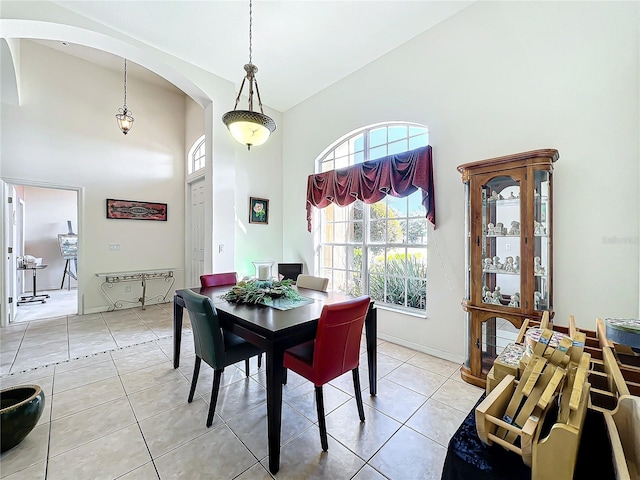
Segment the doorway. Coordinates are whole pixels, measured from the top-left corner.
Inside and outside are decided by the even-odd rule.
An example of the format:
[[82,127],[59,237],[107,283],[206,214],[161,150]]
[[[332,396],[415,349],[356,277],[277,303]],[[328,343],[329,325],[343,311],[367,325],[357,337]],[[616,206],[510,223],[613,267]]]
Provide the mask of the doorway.
[[15,275],[14,308],[10,323],[22,322],[78,314],[78,297],[77,262],[64,255],[60,235],[67,239],[69,234],[76,233],[78,226],[78,190],[47,187],[35,185],[24,185],[10,184],[9,189],[14,196],[15,213],[13,222],[14,236],[14,263],[7,265],[8,275]]

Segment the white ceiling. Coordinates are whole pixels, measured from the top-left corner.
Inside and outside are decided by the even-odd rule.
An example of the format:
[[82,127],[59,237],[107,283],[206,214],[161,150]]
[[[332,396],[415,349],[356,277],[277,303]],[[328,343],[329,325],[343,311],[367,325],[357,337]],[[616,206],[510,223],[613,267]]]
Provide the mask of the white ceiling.
[[[474,1],[396,0],[253,0],[253,62],[259,69],[257,78],[263,103],[283,112],[390,51],[470,5]],[[61,0],[54,3],[109,27],[235,83],[238,90],[244,74],[243,66],[249,60],[249,0],[168,0],[162,1],[127,0]]]

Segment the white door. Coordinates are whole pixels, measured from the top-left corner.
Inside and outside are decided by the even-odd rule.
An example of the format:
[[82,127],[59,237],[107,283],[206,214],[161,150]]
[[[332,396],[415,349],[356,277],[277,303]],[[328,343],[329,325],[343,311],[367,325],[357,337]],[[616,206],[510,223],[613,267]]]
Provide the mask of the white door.
[[205,233],[205,181],[203,177],[190,184],[190,231],[191,243],[190,254],[191,276],[188,286],[199,286],[200,282],[199,277],[204,273]]
[[16,240],[16,201],[15,188],[3,182],[0,188],[2,193],[4,224],[4,236],[2,243],[5,255],[4,274],[3,282],[5,287],[2,293],[4,306],[2,319],[0,320],[0,324],[5,326],[15,320],[15,306],[17,301],[16,280],[16,254],[15,250]]

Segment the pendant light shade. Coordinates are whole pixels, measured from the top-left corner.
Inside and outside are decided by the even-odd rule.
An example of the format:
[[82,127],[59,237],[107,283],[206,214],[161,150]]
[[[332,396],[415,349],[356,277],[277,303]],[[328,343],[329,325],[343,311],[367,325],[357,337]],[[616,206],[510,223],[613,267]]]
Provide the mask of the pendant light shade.
[[130,112],[126,108],[122,108],[118,110],[120,113],[116,115],[117,121],[119,127],[125,136],[128,133],[132,126],[134,121],[134,119]]
[[132,127],[134,120],[132,112],[128,110],[126,103],[127,93],[127,61],[125,58],[124,63],[124,100],[123,107],[118,109],[119,113],[115,115],[119,127],[123,134],[126,135]]
[[[257,82],[255,75],[259,69],[252,62],[252,0],[250,0],[249,25],[249,63],[243,66],[246,74],[235,102],[234,110],[230,111],[223,115],[222,119],[232,135],[238,142],[246,145],[250,151],[251,146],[258,146],[264,144],[268,139],[270,135],[276,128],[275,120],[264,114]],[[248,105],[248,110],[236,110],[245,84],[248,83],[249,92]],[[260,112],[253,111],[253,101],[254,89],[257,97]]]
[[271,133],[276,129],[276,125],[273,119],[261,113],[252,111],[242,110],[236,110],[226,113],[223,117],[223,121],[234,138],[240,143],[245,144],[249,147],[262,145],[267,141]]

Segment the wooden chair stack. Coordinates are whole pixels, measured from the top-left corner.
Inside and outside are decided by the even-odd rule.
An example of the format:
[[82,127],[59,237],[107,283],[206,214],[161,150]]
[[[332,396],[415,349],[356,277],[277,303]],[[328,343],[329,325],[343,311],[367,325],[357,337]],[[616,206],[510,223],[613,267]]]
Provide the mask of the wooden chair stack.
[[[476,409],[476,421],[479,438],[487,444],[497,444],[522,456],[524,463],[532,467],[532,480],[572,480],[583,425],[587,409],[602,412],[606,426],[617,480],[640,480],[640,355],[625,346],[614,343],[607,338],[602,319],[596,319],[596,330],[577,330],[574,317],[570,315],[568,327],[553,326],[545,314],[540,324],[524,322],[514,343],[508,345],[496,359],[487,379],[487,396]],[[538,340],[533,346],[527,333],[532,328],[537,328]],[[542,426],[549,413],[552,427],[542,432]],[[548,345],[553,337],[555,348]]]
[[[491,444],[495,443],[522,456],[524,463],[532,467],[532,479],[537,480],[551,480],[572,479],[574,471],[580,437],[589,400],[590,385],[587,380],[592,356],[584,351],[584,333],[577,332],[575,339],[564,335],[555,347],[549,345],[554,331],[548,328],[542,328],[539,338],[533,347],[530,356],[524,355],[516,368],[519,375],[505,374],[494,388],[490,390],[486,397],[476,408],[476,424],[479,437],[484,443]],[[546,417],[552,410],[557,414],[547,435],[541,439],[541,430]],[[498,377],[502,376],[504,370],[499,369]]]
[[[603,354],[607,352],[609,365],[604,365],[606,374],[610,377],[612,376],[612,369],[621,375],[622,382],[617,382],[626,384],[626,394],[630,394],[636,396],[640,396],[640,354],[632,350],[629,346],[613,342],[607,337],[605,325],[602,319],[596,318],[596,334],[598,338],[600,346],[603,350]],[[612,380],[609,381],[610,391],[615,387]]]
[[610,442],[612,458],[616,473],[617,480],[640,480],[640,355],[627,346],[612,342],[607,337],[604,322],[599,317],[596,321],[596,331],[603,353],[603,361],[602,368],[594,369],[590,376],[595,386],[591,395],[592,404],[590,408],[601,411],[604,417]]

